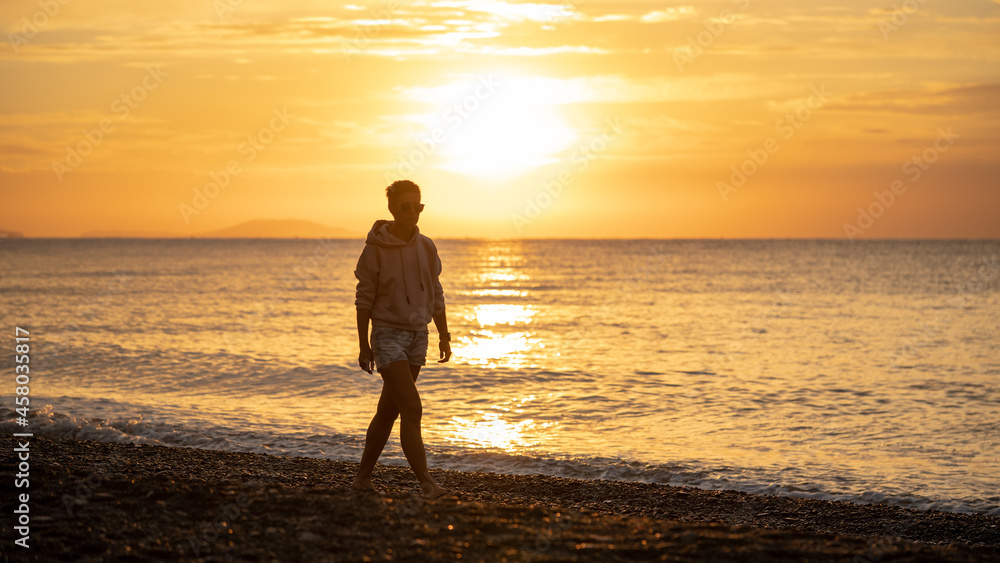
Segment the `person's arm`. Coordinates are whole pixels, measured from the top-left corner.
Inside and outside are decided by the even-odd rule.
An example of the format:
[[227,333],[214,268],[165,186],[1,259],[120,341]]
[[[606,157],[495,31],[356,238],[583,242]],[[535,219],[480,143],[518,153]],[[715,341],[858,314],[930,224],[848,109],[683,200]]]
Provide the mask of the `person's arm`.
[[435,260],[434,265],[433,285],[434,297],[434,311],[432,315],[433,320],[439,335],[439,342],[440,356],[439,363],[443,363],[448,361],[452,354],[450,345],[451,337],[448,329],[443,289],[440,280],[440,275],[442,271],[442,265],[436,247],[433,247]]
[[440,356],[439,363],[448,362],[452,354],[450,343],[451,338],[448,330],[446,314],[446,310],[442,308],[432,316],[436,328],[439,334],[439,344]]
[[369,326],[371,314],[378,285],[378,262],[375,249],[366,245],[358,262],[355,272],[355,276],[358,280],[355,303],[357,311],[357,325],[359,340],[359,354],[358,361],[360,368],[369,373],[373,373],[374,356],[369,343]]
[[370,374],[373,373],[374,359],[374,355],[369,343],[369,335],[370,309],[363,309],[359,308],[357,311],[357,325],[359,340],[359,356],[358,360],[360,368]]

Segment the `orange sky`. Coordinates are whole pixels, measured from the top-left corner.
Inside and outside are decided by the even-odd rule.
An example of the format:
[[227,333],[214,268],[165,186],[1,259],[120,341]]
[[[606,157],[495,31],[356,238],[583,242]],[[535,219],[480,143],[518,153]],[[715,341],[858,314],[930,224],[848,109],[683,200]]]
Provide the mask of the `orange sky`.
[[424,188],[423,231],[435,237],[1000,237],[1000,1],[739,0],[674,2],[563,0],[541,3],[464,0],[338,4],[317,1],[181,0],[137,3],[123,0],[7,0],[0,5],[5,42],[0,59],[5,88],[0,89],[0,228],[37,236],[75,236],[91,230],[156,231],[189,236],[260,218],[304,219],[365,233],[375,218],[387,217],[382,189],[394,178],[412,178]]

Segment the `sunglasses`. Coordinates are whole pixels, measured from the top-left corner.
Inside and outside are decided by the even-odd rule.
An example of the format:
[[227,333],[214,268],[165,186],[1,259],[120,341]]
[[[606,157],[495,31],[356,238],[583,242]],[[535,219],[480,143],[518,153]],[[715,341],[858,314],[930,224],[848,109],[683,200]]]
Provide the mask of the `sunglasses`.
[[421,203],[416,203],[406,202],[404,203],[399,203],[391,204],[392,208],[400,211],[411,212],[422,212],[425,206],[425,205]]

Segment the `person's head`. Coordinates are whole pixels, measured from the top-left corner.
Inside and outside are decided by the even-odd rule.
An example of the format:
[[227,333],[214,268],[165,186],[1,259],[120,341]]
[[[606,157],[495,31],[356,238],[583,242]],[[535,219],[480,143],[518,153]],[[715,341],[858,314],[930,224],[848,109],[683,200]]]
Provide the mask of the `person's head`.
[[403,226],[412,226],[416,225],[423,207],[421,203],[421,194],[419,186],[410,180],[400,180],[394,182],[386,188],[389,210],[396,222]]

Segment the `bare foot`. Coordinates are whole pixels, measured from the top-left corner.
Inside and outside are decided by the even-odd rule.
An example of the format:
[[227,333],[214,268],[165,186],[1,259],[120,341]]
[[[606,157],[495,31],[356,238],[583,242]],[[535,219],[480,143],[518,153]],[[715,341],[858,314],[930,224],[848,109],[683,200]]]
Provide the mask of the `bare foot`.
[[351,489],[358,491],[366,491],[377,492],[372,483],[370,479],[366,479],[356,478],[352,484]]
[[454,491],[445,489],[432,482],[430,483],[421,483],[421,497],[427,500],[431,500],[447,496],[452,497],[458,494]]

